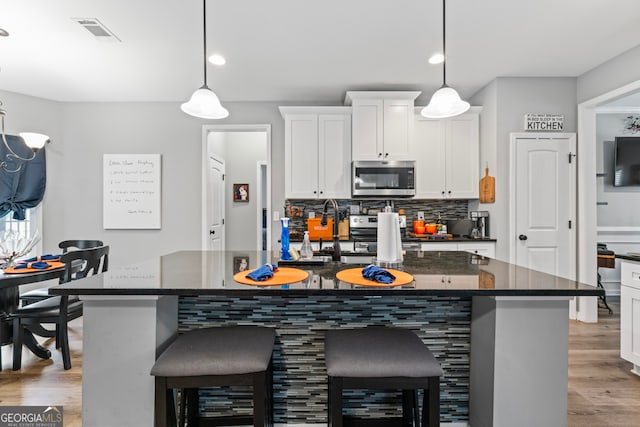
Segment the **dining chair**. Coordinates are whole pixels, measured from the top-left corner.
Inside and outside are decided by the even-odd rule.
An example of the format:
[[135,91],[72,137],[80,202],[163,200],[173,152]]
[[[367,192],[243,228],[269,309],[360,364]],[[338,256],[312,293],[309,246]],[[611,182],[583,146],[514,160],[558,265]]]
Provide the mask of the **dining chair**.
[[[71,368],[70,354],[68,336],[68,322],[82,316],[82,301],[78,300],[71,302],[68,296],[54,296],[47,299],[19,308],[10,315],[13,323],[13,370],[21,369],[22,348],[24,333],[24,328],[41,328],[41,324],[55,324],[55,338],[56,348],[62,351],[64,369],[67,370]],[[65,252],[60,259],[66,265],[60,283],[64,283],[108,271],[108,264],[109,245],[93,248]],[[83,265],[78,269],[78,265],[81,261]]]
[[[61,249],[63,254],[71,250],[76,250],[87,249],[102,246],[105,244],[100,240],[64,240],[57,245]],[[22,307],[51,297],[48,292],[48,287],[42,287],[25,292],[20,295],[20,299],[22,302]],[[47,334],[43,328],[41,336],[53,336],[52,333]],[[77,300],[76,296],[75,300]]]

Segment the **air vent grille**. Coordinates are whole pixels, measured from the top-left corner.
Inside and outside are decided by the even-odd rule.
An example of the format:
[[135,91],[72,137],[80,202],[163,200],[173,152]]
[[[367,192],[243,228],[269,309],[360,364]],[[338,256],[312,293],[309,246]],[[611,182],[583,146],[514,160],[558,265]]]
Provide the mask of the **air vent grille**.
[[72,19],[82,26],[94,36],[98,40],[103,41],[120,42],[121,40],[103,24],[99,20],[95,18],[74,18]]

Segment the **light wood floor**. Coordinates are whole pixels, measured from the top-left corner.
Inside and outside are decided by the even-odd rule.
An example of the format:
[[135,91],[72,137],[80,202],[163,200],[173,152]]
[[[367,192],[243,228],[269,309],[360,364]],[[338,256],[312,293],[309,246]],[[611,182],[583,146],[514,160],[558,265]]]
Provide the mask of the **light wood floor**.
[[[572,321],[570,325],[569,364],[568,427],[574,427],[626,427],[640,425],[640,378],[630,373],[632,365],[619,357],[619,304],[615,302],[611,305],[614,310],[613,316],[608,316],[605,310],[600,310],[600,321],[596,324],[588,324]],[[52,351],[52,360],[41,360],[27,351],[23,351],[23,370],[11,371],[11,345],[2,349],[3,370],[0,374],[0,405],[63,405],[65,426],[72,427],[81,427],[82,318],[71,321],[70,342],[73,369],[63,371],[60,353],[54,347],[53,339],[43,340],[43,344]]]

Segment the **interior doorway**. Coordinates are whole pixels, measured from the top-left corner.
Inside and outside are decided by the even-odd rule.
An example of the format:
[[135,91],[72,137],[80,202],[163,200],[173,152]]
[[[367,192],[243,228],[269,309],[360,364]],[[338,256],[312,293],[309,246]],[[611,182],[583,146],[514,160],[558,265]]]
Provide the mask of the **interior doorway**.
[[[270,171],[271,131],[270,125],[207,125],[203,127],[202,170],[203,176],[202,207],[202,246],[205,250],[209,248],[211,211],[224,205],[223,233],[225,237],[224,247],[227,251],[255,253],[256,249],[270,246],[270,225],[268,220],[263,222],[262,211],[268,212],[271,204],[271,175]],[[215,190],[208,161],[212,157],[218,158],[225,163],[224,184],[225,200],[213,206],[207,202]]]
[[[597,190],[596,148],[597,142],[596,133],[596,109],[605,104],[640,90],[640,80],[626,85],[586,101],[578,104],[578,132],[580,136],[578,170],[578,180],[580,184],[578,188],[578,221],[579,225],[578,234],[578,281],[596,286],[597,280]],[[597,322],[598,316],[597,297],[577,297],[577,319],[586,322]]]

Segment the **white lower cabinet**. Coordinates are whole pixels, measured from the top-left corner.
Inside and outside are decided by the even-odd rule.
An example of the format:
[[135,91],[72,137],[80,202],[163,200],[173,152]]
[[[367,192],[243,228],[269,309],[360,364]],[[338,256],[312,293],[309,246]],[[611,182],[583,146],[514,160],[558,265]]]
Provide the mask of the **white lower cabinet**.
[[474,289],[479,287],[479,277],[476,275],[414,275],[417,289]]
[[634,364],[633,373],[640,376],[640,263],[624,261],[621,262],[621,296],[620,319],[620,333],[621,357],[626,360]]
[[479,242],[474,241],[470,242],[427,242],[421,243],[421,250],[426,251],[464,251],[477,254],[488,257],[493,258],[495,257],[495,242]]

